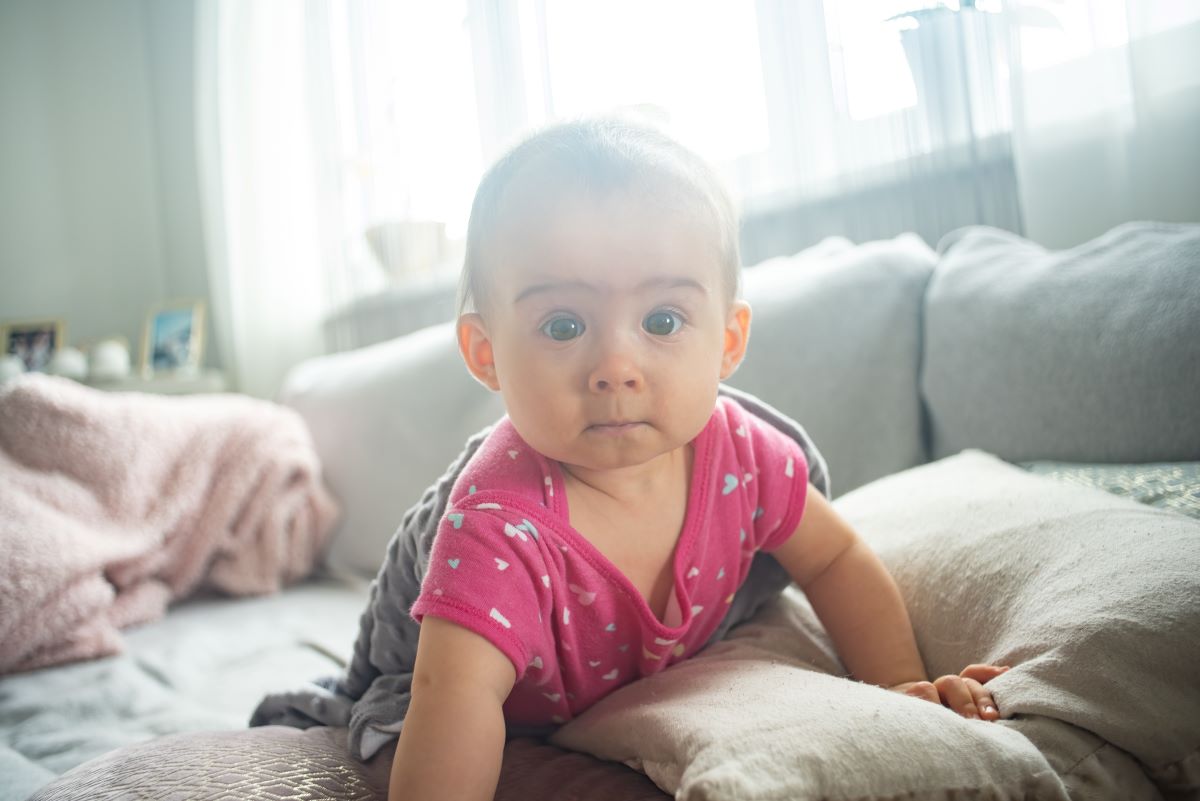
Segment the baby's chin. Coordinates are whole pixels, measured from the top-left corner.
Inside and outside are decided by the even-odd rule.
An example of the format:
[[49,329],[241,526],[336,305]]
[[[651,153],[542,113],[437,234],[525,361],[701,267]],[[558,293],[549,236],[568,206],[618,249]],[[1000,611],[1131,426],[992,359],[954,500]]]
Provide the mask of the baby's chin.
[[[574,473],[593,472],[605,472],[643,469],[654,466],[656,462],[665,467],[669,460],[663,458],[687,446],[687,442],[660,441],[651,443],[613,442],[600,442],[587,447],[577,447],[565,450],[555,460]],[[605,439],[612,439],[607,435],[599,435]]]
[[609,471],[642,468],[686,446],[696,437],[703,426],[687,426],[685,430],[661,427],[650,421],[620,426],[593,425],[567,432],[547,432],[543,426],[540,431],[535,421],[511,419],[512,423],[527,444],[545,457],[577,471]]

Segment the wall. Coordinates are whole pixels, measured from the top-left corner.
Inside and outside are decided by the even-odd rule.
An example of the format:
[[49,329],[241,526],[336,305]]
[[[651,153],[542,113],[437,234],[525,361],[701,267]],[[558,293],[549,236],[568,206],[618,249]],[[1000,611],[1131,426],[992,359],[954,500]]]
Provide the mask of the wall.
[[[0,298],[0,319],[64,318],[69,345],[116,334],[126,336],[134,346],[136,359],[146,312],[153,303],[173,297],[206,297],[208,292],[195,165],[192,56],[194,31],[193,0],[0,0]],[[210,335],[206,344],[208,366],[221,363]]]

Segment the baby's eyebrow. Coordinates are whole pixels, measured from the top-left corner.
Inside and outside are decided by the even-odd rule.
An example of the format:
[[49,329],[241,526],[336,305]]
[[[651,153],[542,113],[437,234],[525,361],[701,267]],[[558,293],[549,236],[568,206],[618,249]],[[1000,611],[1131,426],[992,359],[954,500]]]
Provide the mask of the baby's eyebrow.
[[[536,293],[559,290],[582,289],[595,293],[603,291],[602,288],[586,282],[576,281],[545,282],[532,285],[521,291],[513,302],[518,303],[524,299]],[[708,294],[708,290],[699,282],[689,277],[655,276],[640,283],[635,289],[640,291],[654,287],[671,288],[688,288],[698,291],[703,294]]]

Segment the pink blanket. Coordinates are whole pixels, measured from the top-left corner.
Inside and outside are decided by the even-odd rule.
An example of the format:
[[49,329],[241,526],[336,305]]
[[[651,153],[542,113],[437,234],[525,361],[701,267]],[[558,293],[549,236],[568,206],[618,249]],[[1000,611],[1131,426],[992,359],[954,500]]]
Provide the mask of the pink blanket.
[[305,424],[295,412],[276,404],[235,395],[173,397],[97,391],[65,379],[30,373],[0,386],[0,675],[121,651],[120,628],[161,617],[169,603],[203,587],[234,594],[266,594],[308,574],[322,556],[339,509],[321,481],[320,465]]

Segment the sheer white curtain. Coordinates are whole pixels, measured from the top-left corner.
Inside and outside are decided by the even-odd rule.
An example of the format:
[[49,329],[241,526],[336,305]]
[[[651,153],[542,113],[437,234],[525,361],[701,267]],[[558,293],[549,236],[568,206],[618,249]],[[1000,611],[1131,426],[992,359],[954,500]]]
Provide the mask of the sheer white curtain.
[[197,89],[200,178],[215,332],[234,387],[253,396],[273,397],[288,366],[323,350],[319,323],[329,309],[341,259],[337,175],[331,167],[335,119],[326,39],[318,34],[326,22],[324,4],[213,2],[198,3]]
[[1200,222],[1200,3],[1171,0],[1048,0],[1014,4],[1013,81],[1013,146],[1027,235],[1049,246],[1072,246],[1129,219]]
[[326,319],[352,302],[387,288],[389,278],[365,234],[375,224],[415,220],[451,223],[450,236],[461,233],[482,165],[469,29],[463,2],[418,3],[383,0],[205,0],[197,3],[197,117],[202,200],[212,293],[213,325],[236,389],[259,397],[274,397],[289,366],[327,350]]
[[[636,107],[717,164],[744,206],[744,257],[748,263],[841,233],[857,241],[913,230],[931,241],[958,224],[987,223],[1025,233],[1049,245],[1071,245],[1133,218],[1200,219],[1200,61],[1200,5],[1173,0],[996,0],[921,10],[920,0],[756,0],[755,4],[696,0],[610,0],[600,5],[561,0],[449,0],[440,4],[386,0],[209,0],[199,3],[198,92],[202,179],[215,328],[239,389],[270,397],[290,364],[324,350],[322,323],[332,311],[389,283],[364,233],[381,223],[442,224],[451,240],[462,235],[473,189],[483,168],[517,137],[556,117]],[[453,267],[454,249],[442,249],[441,267]]]
[[913,229],[931,241],[960,224],[987,223],[1027,234],[1048,245],[1069,246],[1133,218],[1200,219],[1197,164],[1200,154],[1198,3],[1175,0],[854,0],[757,0],[753,3],[611,0],[602,5],[559,0],[472,1],[470,7],[486,24],[494,52],[477,88],[488,97],[505,97],[507,117],[482,120],[505,136],[556,117],[620,106],[644,107],[675,135],[717,163],[742,201],[747,220],[744,250],[748,261],[803,246],[835,232],[859,241]]
[[[901,40],[902,21],[887,19],[914,7],[912,0],[861,0],[851,3],[816,0],[756,0],[755,4],[697,0],[612,0],[603,4],[582,4],[565,0],[519,0],[506,4],[473,0],[472,9],[508,11],[504,24],[492,24],[498,43],[478,88],[482,95],[507,98],[508,119],[485,120],[507,136],[555,118],[619,107],[640,108],[680,140],[715,162],[740,200],[748,220],[743,250],[748,261],[807,245],[833,233],[860,240],[912,229],[929,236],[972,221],[1020,227],[1007,133],[1010,125],[1007,89],[996,91],[1003,76],[993,69],[993,47],[1003,37],[998,14],[978,14],[927,33],[907,55]],[[928,65],[923,82],[914,82],[909,63]]]

